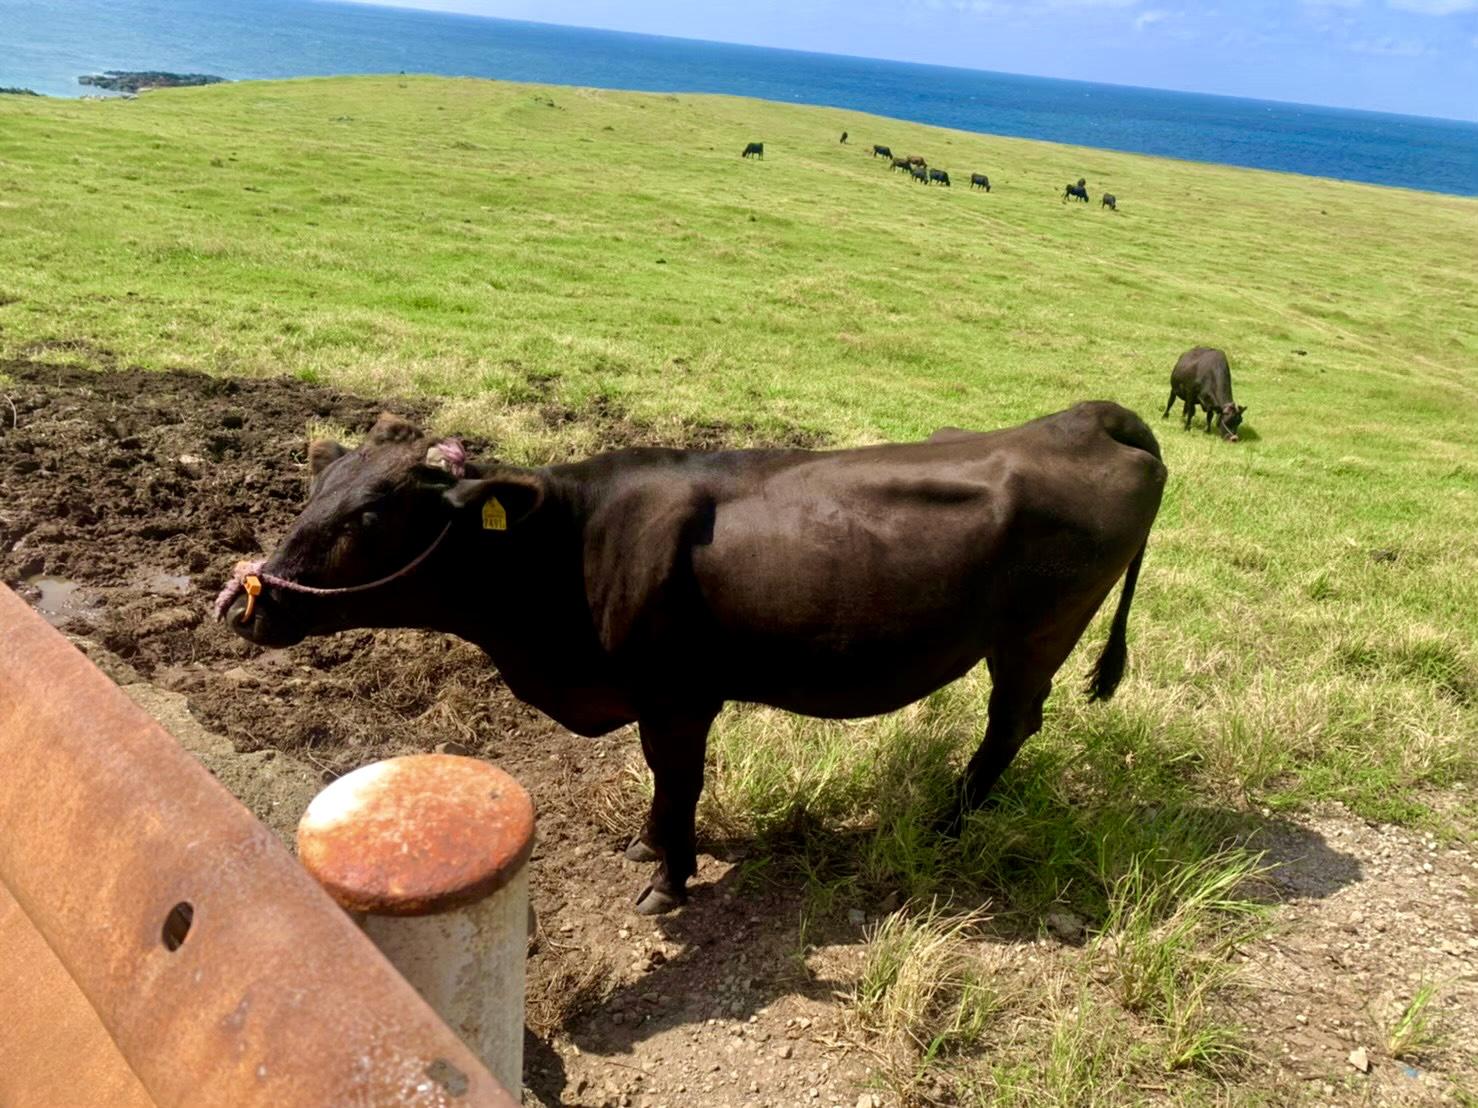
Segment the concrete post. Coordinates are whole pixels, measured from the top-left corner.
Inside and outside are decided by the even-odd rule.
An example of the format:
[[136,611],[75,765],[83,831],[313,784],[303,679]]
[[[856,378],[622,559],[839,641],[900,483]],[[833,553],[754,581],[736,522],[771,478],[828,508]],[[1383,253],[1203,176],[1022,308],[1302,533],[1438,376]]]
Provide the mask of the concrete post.
[[340,905],[356,917],[379,949],[509,1090],[521,1090],[528,907],[527,861],[533,845],[534,813],[528,793],[504,771],[474,758],[433,754],[393,758],[361,768],[331,784],[312,801],[297,827],[299,860]]

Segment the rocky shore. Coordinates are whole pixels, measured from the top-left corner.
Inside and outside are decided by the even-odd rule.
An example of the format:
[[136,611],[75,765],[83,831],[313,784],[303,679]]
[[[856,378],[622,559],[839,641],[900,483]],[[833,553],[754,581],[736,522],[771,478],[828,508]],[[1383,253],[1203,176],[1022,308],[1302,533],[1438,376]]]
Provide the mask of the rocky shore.
[[118,92],[133,93],[149,89],[208,85],[225,82],[226,78],[204,74],[182,74],[160,71],[107,71],[103,73],[78,76],[80,84]]

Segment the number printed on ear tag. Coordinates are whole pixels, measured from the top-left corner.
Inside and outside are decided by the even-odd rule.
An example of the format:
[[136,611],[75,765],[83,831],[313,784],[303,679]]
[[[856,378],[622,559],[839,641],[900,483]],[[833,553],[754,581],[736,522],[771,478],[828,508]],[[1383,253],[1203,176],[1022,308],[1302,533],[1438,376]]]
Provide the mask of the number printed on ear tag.
[[482,523],[483,529],[503,531],[507,529],[507,512],[496,497],[490,497],[484,504],[482,510]]

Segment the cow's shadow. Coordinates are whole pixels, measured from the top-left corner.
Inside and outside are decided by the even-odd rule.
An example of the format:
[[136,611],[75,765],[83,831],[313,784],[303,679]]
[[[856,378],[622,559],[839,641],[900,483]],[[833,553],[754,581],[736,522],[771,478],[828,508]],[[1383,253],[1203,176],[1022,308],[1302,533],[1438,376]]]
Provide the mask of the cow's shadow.
[[[817,974],[805,955],[809,944],[830,949],[822,965],[859,966],[868,928],[855,922],[859,903],[870,926],[892,905],[855,882],[853,897],[841,896],[818,920],[801,865],[774,864],[773,856],[788,853],[860,860],[875,829],[833,830],[812,826],[797,832],[803,843],[730,841],[704,844],[704,853],[733,863],[716,882],[694,881],[689,904],[655,922],[667,946],[681,951],[632,982],[624,983],[563,1030],[579,1049],[605,1056],[620,1055],[660,1032],[713,1019],[742,1022],[788,997],[831,1003],[852,984],[845,969]],[[1176,819],[1202,819],[1226,832],[1225,842],[1261,852],[1274,868],[1268,879],[1256,883],[1250,894],[1271,904],[1292,898],[1322,899],[1364,877],[1359,860],[1333,847],[1320,834],[1289,819],[1232,808],[1176,808]],[[956,896],[949,903],[950,912],[978,911],[991,917],[987,937],[993,943],[1032,943],[1051,933],[1048,918],[1062,908],[1061,902],[1042,902],[1036,876],[1023,868],[1018,880]],[[552,1049],[540,1043],[529,1055],[545,1060],[542,1071],[528,1074],[530,1088],[549,1103],[563,1103],[565,1069]],[[1093,812],[1062,799],[1058,809],[1036,814],[1091,826]],[[1085,935],[1060,940],[1082,943],[1102,920],[1087,910]],[[1152,829],[1161,812],[1148,806],[1134,814]],[[771,873],[756,882],[756,869]]]

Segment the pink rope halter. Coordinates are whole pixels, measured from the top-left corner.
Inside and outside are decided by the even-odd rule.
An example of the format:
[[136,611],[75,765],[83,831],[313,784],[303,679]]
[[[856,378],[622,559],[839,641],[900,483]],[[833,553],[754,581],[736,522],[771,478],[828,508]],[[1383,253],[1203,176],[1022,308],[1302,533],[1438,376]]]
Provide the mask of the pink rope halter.
[[[373,581],[357,585],[338,587],[320,587],[303,584],[281,576],[261,572],[267,559],[239,562],[233,567],[232,576],[215,601],[213,611],[216,621],[222,620],[236,598],[244,591],[249,598],[238,622],[244,623],[250,619],[256,600],[264,585],[302,594],[321,596],[345,595],[370,591],[384,586],[413,572],[437,550],[453,526],[450,520],[431,544],[409,563],[394,572]],[[427,453],[438,452],[444,466],[454,477],[461,478],[465,475],[466,452],[462,442],[447,438],[436,445]]]

